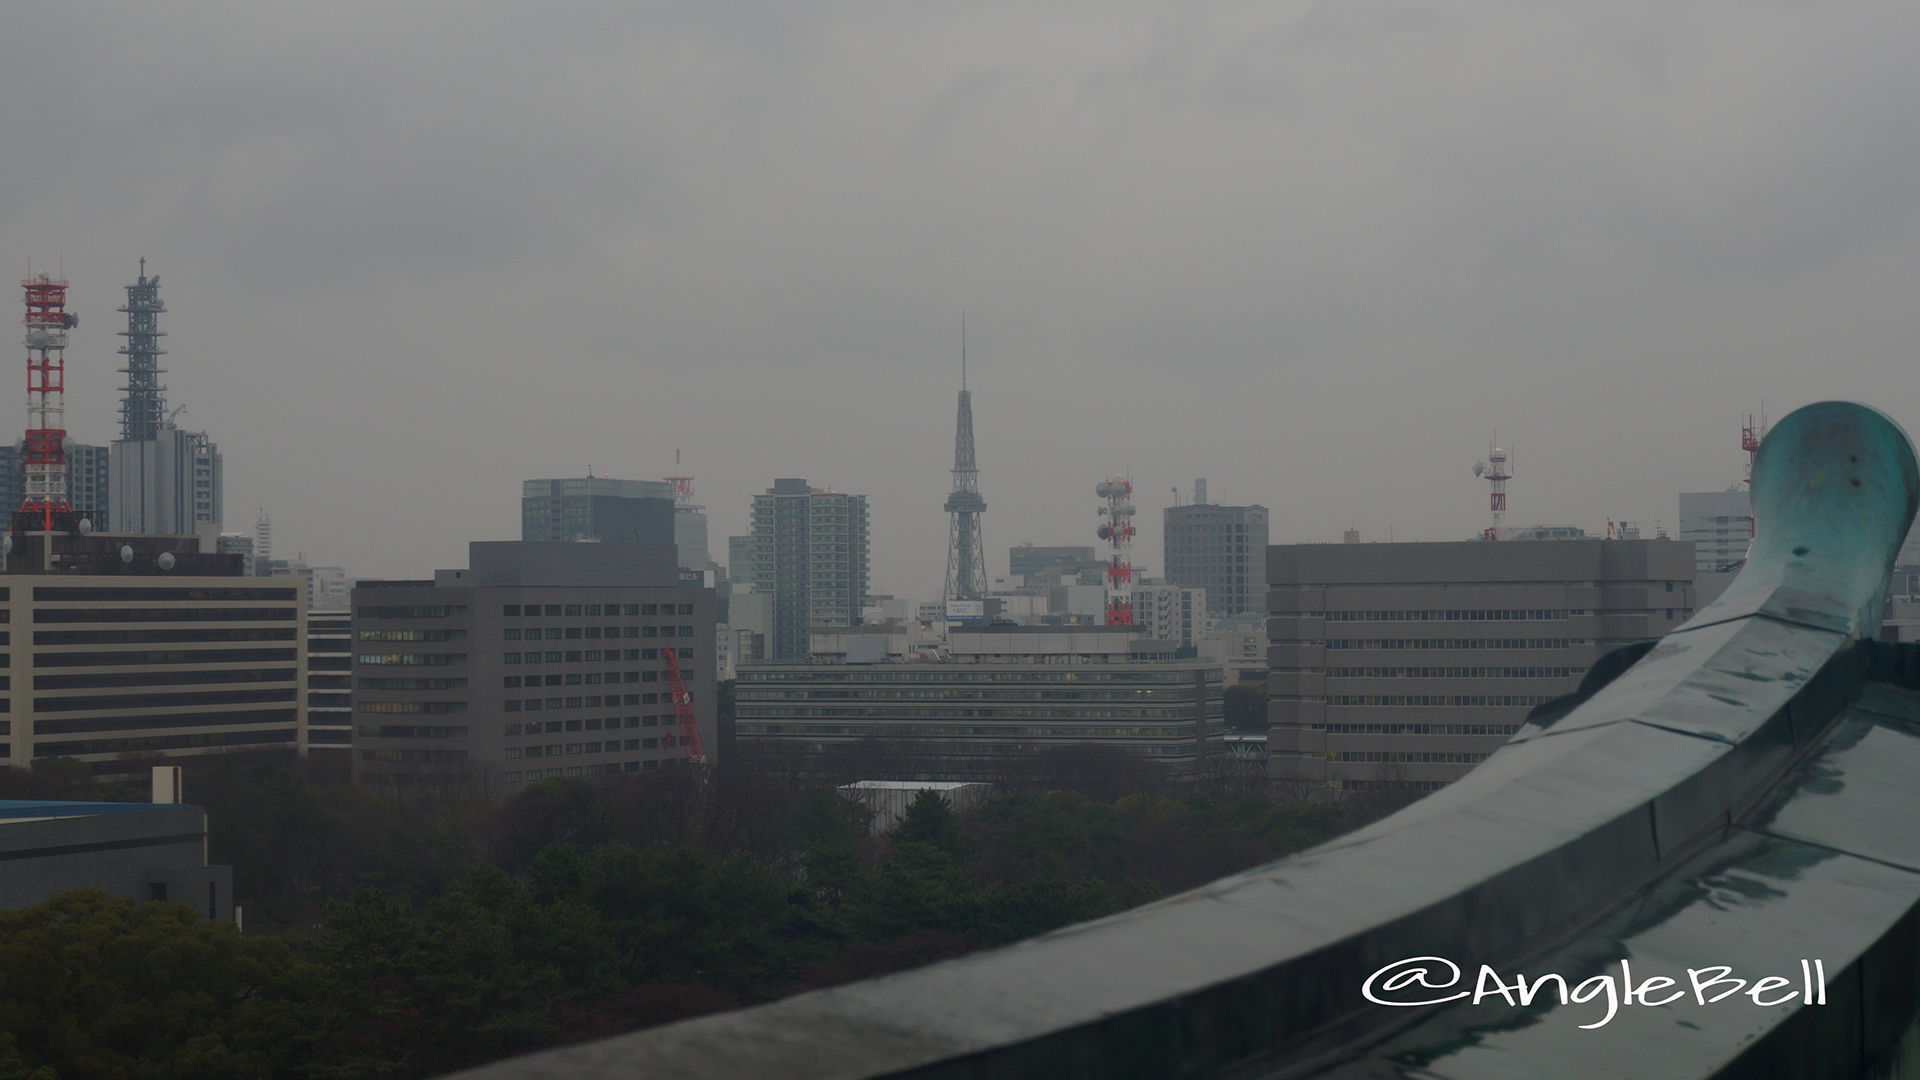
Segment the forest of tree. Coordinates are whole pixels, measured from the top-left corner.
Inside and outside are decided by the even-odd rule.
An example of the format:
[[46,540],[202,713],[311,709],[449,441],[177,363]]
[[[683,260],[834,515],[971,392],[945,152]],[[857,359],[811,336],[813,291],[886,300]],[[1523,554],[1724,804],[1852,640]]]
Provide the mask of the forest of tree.
[[[1389,807],[1279,801],[1228,783],[1175,786],[1083,776],[1098,798],[1073,790],[1013,792],[958,814],[936,795],[917,798],[891,835],[869,836],[869,809],[828,787],[736,766],[640,774],[614,783],[545,780],[498,804],[481,798],[399,807],[350,786],[315,782],[295,760],[230,755],[193,762],[187,792],[209,812],[212,861],[231,865],[248,932],[198,920],[187,907],[78,892],[0,918],[0,1078],[427,1077],[561,1042],[593,1038],[915,966],[1122,910],[1320,842]],[[82,773],[53,763],[32,773],[0,769],[0,797],[102,798]]]

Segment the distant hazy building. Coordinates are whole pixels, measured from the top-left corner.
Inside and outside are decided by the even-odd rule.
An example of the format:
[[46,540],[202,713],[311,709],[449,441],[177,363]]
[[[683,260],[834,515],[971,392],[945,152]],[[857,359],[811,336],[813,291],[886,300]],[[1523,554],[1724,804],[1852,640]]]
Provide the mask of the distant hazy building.
[[662,650],[673,649],[689,690],[709,761],[717,754],[713,590],[681,585],[671,546],[542,542],[471,543],[468,569],[437,571],[434,580],[362,582],[353,591],[353,774],[356,783],[405,795],[464,785],[493,795],[542,779],[641,772],[687,761],[689,748],[680,735]]
[[1035,583],[1042,578],[1070,581],[1087,572],[1104,573],[1104,562],[1097,558],[1093,546],[1063,546],[1041,547],[1023,543],[1009,550],[1009,575],[1025,579],[1027,583]]
[[675,509],[673,517],[673,538],[678,551],[678,563],[684,569],[704,571],[710,567],[708,524],[707,516],[702,507],[680,506]]
[[1728,491],[1679,494],[1679,539],[1694,543],[1696,572],[1705,573],[1731,567],[1743,561],[1754,532],[1754,522],[1749,493],[1743,489]]
[[1150,638],[1175,641],[1185,646],[1197,648],[1208,624],[1207,597],[1205,590],[1162,584],[1136,585],[1133,592],[1135,625],[1145,628]]
[[1573,691],[1594,661],[1617,647],[1662,636],[1690,616],[1694,605],[1692,548],[1673,539],[1292,545],[1268,548],[1270,776],[1273,780],[1348,789],[1387,788],[1432,790],[1461,776],[1508,740],[1532,707]]
[[861,743],[894,748],[877,767],[887,780],[996,781],[1023,774],[1047,750],[1092,747],[1126,750],[1178,777],[1190,776],[1208,759],[1224,755],[1221,670],[1197,660],[1174,660],[1174,643],[1146,640],[1135,628],[1098,626],[1073,628],[987,627],[951,632],[951,660],[941,663],[817,663],[742,667],[738,676],[736,741],[742,750],[806,771],[834,750],[859,753]]
[[1262,506],[1226,506],[1200,503],[1164,509],[1165,578],[1173,584],[1206,590],[1208,610],[1217,615],[1233,615],[1260,610],[1265,598],[1265,554],[1269,533],[1268,510]]
[[867,497],[810,487],[804,479],[777,479],[771,489],[753,498],[751,543],[747,571],[734,570],[734,580],[751,584],[754,591],[771,595],[770,660],[805,660],[812,627],[848,627],[860,623],[869,590],[869,523]]
[[263,506],[259,511],[255,526],[255,539],[253,548],[254,568],[252,572],[258,576],[266,576],[268,565],[272,559],[273,535],[271,521]]
[[625,480],[591,476],[587,477],[524,481],[522,503],[522,541],[597,541],[628,544],[663,545],[675,544],[674,486],[664,481]]
[[243,572],[248,576],[255,576],[257,571],[254,556],[255,537],[250,533],[224,532],[218,536],[217,549],[220,553],[239,555],[242,560]]

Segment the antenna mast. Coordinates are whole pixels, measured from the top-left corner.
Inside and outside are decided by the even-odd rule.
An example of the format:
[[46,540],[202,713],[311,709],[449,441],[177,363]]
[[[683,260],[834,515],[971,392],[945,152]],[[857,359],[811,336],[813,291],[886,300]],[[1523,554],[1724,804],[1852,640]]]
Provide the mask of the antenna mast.
[[983,547],[979,518],[987,506],[979,491],[970,392],[966,387],[965,312],[961,322],[962,384],[958,399],[952,489],[944,507],[950,516],[950,546],[943,596],[946,601],[978,601],[984,599],[986,582]]
[[77,316],[64,310],[68,281],[45,273],[30,274],[23,280],[26,330],[24,340],[27,349],[29,425],[22,446],[25,474],[25,496],[14,525],[42,531],[73,527],[72,512],[67,496],[66,432],[64,428],[64,354],[69,330],[77,325]]

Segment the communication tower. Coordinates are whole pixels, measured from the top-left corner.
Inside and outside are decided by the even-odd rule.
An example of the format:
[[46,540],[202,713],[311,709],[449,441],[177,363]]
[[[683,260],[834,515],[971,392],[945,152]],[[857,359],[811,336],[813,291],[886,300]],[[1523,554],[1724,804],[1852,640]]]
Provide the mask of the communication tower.
[[950,540],[949,555],[942,596],[947,601],[976,601],[984,598],[986,582],[983,545],[979,519],[987,504],[979,493],[970,393],[966,386],[965,324],[963,315],[961,332],[962,386],[959,392],[951,492],[944,507],[950,516]]
[[68,281],[43,272],[23,279],[26,330],[24,341],[27,349],[29,425],[20,449],[25,471],[25,497],[14,522],[14,527],[45,531],[76,526],[68,499],[66,453],[71,444],[64,428],[64,354],[69,330],[77,326],[77,316],[64,310]]
[[[681,475],[662,478],[672,485],[676,509],[687,510],[704,509],[691,505],[694,492],[693,477]],[[681,470],[681,451],[676,448],[675,455],[676,472]]]
[[1115,474],[1096,485],[1096,494],[1106,500],[1106,505],[1098,508],[1098,512],[1105,519],[1097,531],[1099,538],[1108,542],[1110,550],[1106,568],[1106,625],[1135,625],[1132,591],[1133,570],[1130,562],[1129,549],[1134,530],[1132,519],[1136,510],[1130,499],[1132,490],[1130,482],[1124,475]]
[[1749,455],[1742,483],[1750,486],[1753,463],[1761,444],[1767,432],[1767,425],[1763,416],[1757,425],[1753,414],[1748,414],[1742,430],[1741,448]]
[[1481,534],[1483,540],[1500,540],[1507,534],[1503,527],[1503,520],[1506,509],[1505,482],[1513,477],[1507,451],[1494,445],[1489,451],[1487,461],[1474,464],[1474,475],[1491,482],[1490,505],[1492,525]]
[[159,377],[166,370],[158,366],[158,357],[165,355],[157,340],[166,335],[157,329],[157,316],[166,310],[158,294],[158,275],[146,276],[142,257],[137,283],[126,286],[127,302],[120,310],[128,315],[128,329],[121,334],[128,340],[118,352],[127,358],[127,367],[119,370],[128,377],[121,406],[122,441],[149,441],[158,439],[168,419]]

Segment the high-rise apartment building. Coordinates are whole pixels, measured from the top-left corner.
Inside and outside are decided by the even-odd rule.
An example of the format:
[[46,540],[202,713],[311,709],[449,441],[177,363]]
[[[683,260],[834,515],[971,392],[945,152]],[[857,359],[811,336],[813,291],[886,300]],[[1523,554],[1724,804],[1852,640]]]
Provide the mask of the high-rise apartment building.
[[1265,556],[1269,535],[1268,510],[1262,506],[1226,506],[1199,503],[1166,508],[1164,512],[1164,536],[1165,578],[1173,584],[1206,590],[1208,611],[1215,615],[1236,615],[1260,610],[1265,596]]
[[770,658],[776,661],[805,660],[810,627],[841,627],[859,624],[869,589],[869,517],[866,497],[810,487],[804,479],[777,479],[771,489],[753,499],[749,581],[756,591],[772,595]]
[[674,496],[673,485],[664,481],[625,480],[593,476],[529,481],[523,483],[522,512],[522,541],[572,541],[589,540],[623,544],[666,545],[675,544]]
[[1679,494],[1680,539],[1694,543],[1696,573],[1705,574],[1733,567],[1742,562],[1754,534],[1754,522],[1750,496],[1746,490]]
[[1594,661],[1619,646],[1660,637],[1689,617],[1695,604],[1692,546],[1676,540],[1575,540],[1274,546],[1268,550],[1270,775],[1275,781],[1350,789],[1389,788],[1431,790],[1458,778],[1503,744],[1536,705],[1573,691]]
[[469,569],[438,571],[433,581],[360,582],[353,591],[353,771],[355,782],[405,795],[460,784],[494,795],[549,777],[589,777],[650,770],[687,761],[690,747],[680,734],[663,650],[672,649],[690,694],[708,761],[717,753],[713,590],[682,585],[671,545],[498,542],[470,544]]

